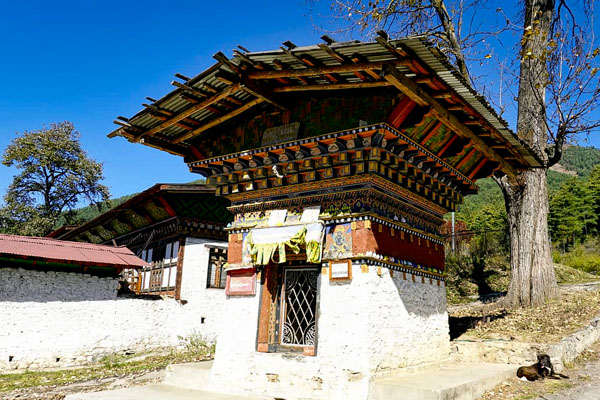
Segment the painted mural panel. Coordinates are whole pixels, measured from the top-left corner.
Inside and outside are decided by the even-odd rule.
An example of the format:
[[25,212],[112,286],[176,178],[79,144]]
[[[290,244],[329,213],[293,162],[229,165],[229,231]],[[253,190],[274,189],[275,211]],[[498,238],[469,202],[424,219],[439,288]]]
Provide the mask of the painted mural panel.
[[340,259],[352,257],[352,237],[351,224],[347,223],[327,227],[325,239],[325,247],[323,257],[325,259]]

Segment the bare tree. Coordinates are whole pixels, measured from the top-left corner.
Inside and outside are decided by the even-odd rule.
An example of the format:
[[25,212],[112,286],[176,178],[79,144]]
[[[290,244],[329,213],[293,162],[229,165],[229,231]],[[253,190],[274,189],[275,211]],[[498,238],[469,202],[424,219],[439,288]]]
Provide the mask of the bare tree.
[[539,304],[559,294],[552,263],[547,223],[548,201],[546,174],[548,168],[560,161],[564,144],[578,135],[587,134],[600,127],[600,119],[595,113],[600,106],[598,63],[600,50],[594,47],[593,2],[587,0],[575,14],[566,0],[524,0],[519,3],[521,24],[517,24],[499,8],[495,10],[499,17],[493,26],[489,25],[490,3],[484,0],[333,0],[331,6],[336,16],[344,19],[346,32],[370,36],[372,32],[383,29],[396,36],[427,34],[442,51],[449,55],[459,71],[478,89],[478,80],[471,75],[469,66],[493,56],[495,39],[506,31],[517,31],[521,41],[515,46],[514,57],[518,69],[513,76],[517,78],[518,93],[516,97],[517,115],[517,135],[526,142],[543,162],[544,168],[519,172],[518,178],[494,177],[504,193],[511,238],[511,280],[506,302],[510,306],[526,306]]

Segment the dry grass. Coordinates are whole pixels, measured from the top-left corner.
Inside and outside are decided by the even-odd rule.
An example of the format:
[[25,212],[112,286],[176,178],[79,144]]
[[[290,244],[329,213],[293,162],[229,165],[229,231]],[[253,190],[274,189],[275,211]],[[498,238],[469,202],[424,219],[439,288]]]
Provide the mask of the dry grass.
[[460,318],[469,317],[479,321],[471,328],[461,335],[459,339],[502,339],[533,343],[556,343],[566,336],[579,330],[600,313],[600,291],[596,288],[592,290],[562,292],[560,299],[552,301],[539,307],[511,310],[500,309],[493,305],[474,308],[466,307],[449,313],[451,317]]

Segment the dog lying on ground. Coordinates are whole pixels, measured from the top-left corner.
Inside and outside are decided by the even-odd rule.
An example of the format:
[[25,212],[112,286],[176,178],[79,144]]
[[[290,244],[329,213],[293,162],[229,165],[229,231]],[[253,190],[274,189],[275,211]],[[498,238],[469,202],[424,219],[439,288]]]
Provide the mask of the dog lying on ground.
[[518,368],[517,373],[517,377],[523,380],[533,381],[546,378],[551,379],[569,379],[569,377],[565,375],[555,372],[549,356],[546,354],[539,354],[537,357],[538,361],[537,363],[529,366],[522,366]]

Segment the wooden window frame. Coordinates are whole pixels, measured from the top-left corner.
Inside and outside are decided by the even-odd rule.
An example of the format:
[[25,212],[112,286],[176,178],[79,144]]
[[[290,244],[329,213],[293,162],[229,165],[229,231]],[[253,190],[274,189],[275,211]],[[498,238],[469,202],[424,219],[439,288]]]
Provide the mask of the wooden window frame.
[[272,263],[264,267],[261,273],[261,286],[259,304],[259,311],[257,331],[256,348],[256,352],[281,353],[288,353],[301,354],[307,356],[316,356],[318,345],[318,323],[320,304],[320,293],[319,286],[317,286],[315,310],[315,341],[314,345],[290,345],[281,343],[282,322],[284,317],[283,313],[284,309],[283,304],[285,300],[285,271],[288,269],[300,269],[304,268],[318,271],[320,276],[320,269],[318,265],[291,263],[287,265],[279,265]]
[[[209,252],[208,259],[207,271],[206,286],[207,289],[218,289],[222,290],[226,288],[227,284],[227,275],[226,271],[224,267],[227,261],[227,248],[220,246],[206,246]],[[213,267],[212,260],[213,256],[213,252],[217,252],[216,257],[220,258],[220,265],[216,265],[215,276],[214,283],[211,278]],[[220,282],[217,286],[216,282]]]
[[[181,239],[178,237],[169,237],[157,241],[150,244],[142,251],[140,256],[146,261],[153,264],[149,267],[144,267],[139,270],[139,289],[138,293],[156,295],[162,294],[175,296],[178,286],[177,277],[179,273],[179,267],[181,260],[182,248]],[[150,283],[153,275],[155,276],[155,281],[160,280],[160,285],[156,285],[152,286]],[[167,286],[163,286],[165,272],[168,268]],[[148,288],[144,288],[145,279],[149,279]],[[171,286],[172,276],[175,273],[175,283]],[[177,243],[177,249],[175,257],[173,255],[175,248],[174,243]],[[170,248],[170,255],[166,255],[167,248]],[[161,255],[157,254],[159,248]],[[156,278],[160,274],[160,279]]]

